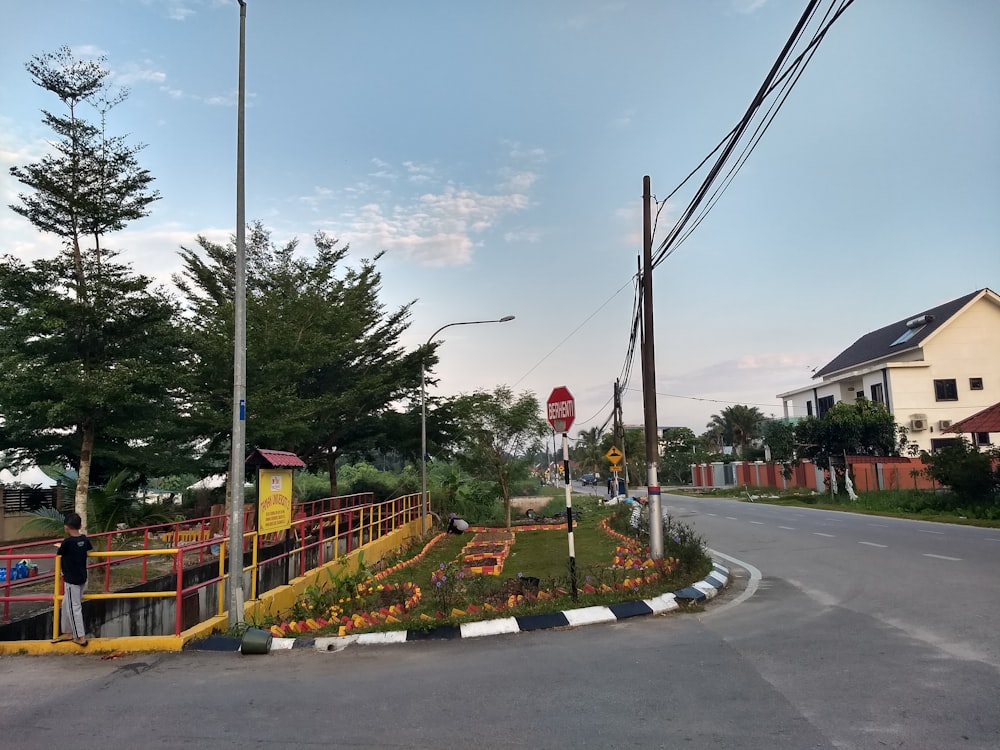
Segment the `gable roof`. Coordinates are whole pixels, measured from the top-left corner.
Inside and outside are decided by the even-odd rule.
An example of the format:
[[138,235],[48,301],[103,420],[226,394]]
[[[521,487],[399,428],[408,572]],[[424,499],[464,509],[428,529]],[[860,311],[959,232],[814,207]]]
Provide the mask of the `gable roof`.
[[961,420],[955,422],[944,432],[961,433],[981,433],[1000,432],[1000,402]]
[[[813,378],[819,378],[828,374],[918,348],[922,342],[940,328],[971,301],[989,289],[981,289],[964,296],[921,312],[864,335],[814,374]],[[914,331],[907,340],[893,345],[906,331]],[[922,318],[926,319],[923,326],[915,322]]]
[[267,468],[305,468],[306,464],[295,454],[291,452],[257,448],[246,458],[246,463],[251,466],[261,466]]

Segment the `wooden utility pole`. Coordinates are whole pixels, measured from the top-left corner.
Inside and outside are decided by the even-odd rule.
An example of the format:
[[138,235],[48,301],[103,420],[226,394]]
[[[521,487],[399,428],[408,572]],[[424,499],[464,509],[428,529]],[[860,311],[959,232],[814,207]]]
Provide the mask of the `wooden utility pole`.
[[652,255],[651,193],[649,175],[643,178],[643,295],[642,299],[643,319],[641,344],[647,469],[647,496],[649,516],[650,552],[652,559],[661,559],[663,555],[662,516],[658,478],[659,440],[657,419],[655,376],[655,354],[653,324]]

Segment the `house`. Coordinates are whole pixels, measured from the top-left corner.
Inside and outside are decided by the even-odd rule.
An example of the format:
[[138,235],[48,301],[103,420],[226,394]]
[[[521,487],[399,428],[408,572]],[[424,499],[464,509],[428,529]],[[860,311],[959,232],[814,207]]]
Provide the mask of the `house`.
[[[953,424],[995,403],[1000,397],[1000,297],[988,287],[913,315],[864,335],[814,374],[813,384],[776,396],[784,402],[784,417],[823,416],[835,403],[869,399],[884,405],[900,424],[908,429],[908,441],[923,450],[933,450],[956,440],[954,433],[946,432]],[[990,445],[990,434],[974,435],[976,444]]]

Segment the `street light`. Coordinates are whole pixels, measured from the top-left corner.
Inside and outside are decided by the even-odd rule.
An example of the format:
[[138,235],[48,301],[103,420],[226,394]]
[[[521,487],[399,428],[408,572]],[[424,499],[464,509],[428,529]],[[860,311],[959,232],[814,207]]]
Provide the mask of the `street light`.
[[[424,361],[422,357],[421,364],[421,474],[422,481],[421,506],[421,534],[425,533],[427,529],[428,501],[427,482],[427,444],[426,421],[426,374]],[[431,334],[424,346],[426,348],[439,333],[447,328],[454,326],[494,323],[504,323],[515,319],[515,315],[507,315],[499,319],[455,322],[444,325]]]

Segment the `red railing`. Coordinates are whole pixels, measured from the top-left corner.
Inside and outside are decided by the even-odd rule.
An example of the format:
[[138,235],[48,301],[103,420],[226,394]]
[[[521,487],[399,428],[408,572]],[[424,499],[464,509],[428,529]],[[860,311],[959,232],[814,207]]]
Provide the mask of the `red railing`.
[[[203,518],[96,534],[90,537],[95,548],[88,566],[91,582],[95,571],[101,571],[103,580],[99,593],[84,594],[84,599],[176,597],[175,636],[182,631],[184,596],[219,583],[217,613],[224,614],[224,583],[229,575],[225,568],[228,540],[227,517],[209,516]],[[242,571],[252,570],[251,599],[256,598],[260,566],[288,558],[297,558],[297,575],[305,575],[310,551],[316,550],[309,568],[319,567],[343,554],[348,554],[420,517],[420,494],[414,494],[376,503],[370,493],[321,499],[295,506],[294,517],[289,530],[261,537],[255,530],[254,508],[246,509],[243,553],[251,552],[251,564]],[[11,603],[51,601],[57,611],[61,597],[58,556],[52,551],[57,539],[0,547],[0,568],[6,567],[7,575],[0,601],[3,605],[3,622],[8,622]],[[111,592],[112,566],[141,561],[140,578],[130,584],[144,583],[149,580],[148,557],[160,554],[174,557],[172,575],[176,576],[175,590],[171,592]],[[218,575],[184,588],[183,581],[186,556],[197,555],[198,566],[217,557],[219,564]],[[15,562],[26,558],[45,566],[36,576],[10,581],[10,575]],[[53,593],[14,595],[10,590],[51,580]],[[294,543],[287,549],[261,563],[258,558],[260,548],[290,541]],[[140,535],[143,547],[132,550],[110,551],[115,543]],[[327,554],[327,546],[331,541],[333,553]],[[58,628],[58,611],[53,619]]]

